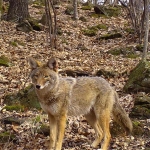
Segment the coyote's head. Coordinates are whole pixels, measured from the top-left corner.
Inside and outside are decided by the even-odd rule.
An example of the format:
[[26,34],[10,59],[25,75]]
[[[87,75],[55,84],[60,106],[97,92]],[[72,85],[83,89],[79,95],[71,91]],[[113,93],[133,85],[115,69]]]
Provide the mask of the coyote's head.
[[31,75],[32,83],[34,84],[35,88],[39,90],[48,87],[49,89],[53,89],[57,84],[58,80],[58,75],[57,70],[58,64],[56,60],[57,59],[51,58],[46,64],[42,65],[39,65],[39,64],[35,59],[31,58],[29,58],[29,63],[31,67],[32,71],[31,70]]

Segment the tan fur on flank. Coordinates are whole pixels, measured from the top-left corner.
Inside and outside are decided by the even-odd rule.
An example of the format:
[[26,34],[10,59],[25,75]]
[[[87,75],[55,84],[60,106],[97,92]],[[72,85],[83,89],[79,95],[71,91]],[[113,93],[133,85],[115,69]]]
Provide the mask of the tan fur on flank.
[[55,58],[51,58],[44,66],[39,66],[37,62],[33,58],[29,58],[29,62],[32,69],[31,75],[32,83],[34,84],[36,93],[39,99],[41,106],[46,113],[48,113],[50,125],[50,150],[61,150],[62,146],[62,142],[63,140],[67,117],[68,115],[75,116],[84,115],[88,122],[94,129],[96,134],[96,138],[92,144],[93,147],[97,147],[100,143],[103,138],[104,141],[101,147],[103,150],[107,150],[109,146],[111,136],[109,129],[109,125],[111,113],[113,114],[114,118],[119,124],[125,128],[127,132],[132,132],[132,123],[130,119],[124,110],[120,105],[118,101],[118,97],[116,92],[112,88],[107,81],[100,77],[81,77],[77,78],[67,77],[59,77],[57,72],[58,64]]

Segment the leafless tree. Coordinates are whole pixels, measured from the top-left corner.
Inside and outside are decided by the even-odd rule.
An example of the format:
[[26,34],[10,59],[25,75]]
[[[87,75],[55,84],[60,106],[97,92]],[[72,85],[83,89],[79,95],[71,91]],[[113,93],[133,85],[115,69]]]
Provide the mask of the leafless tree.
[[119,1],[122,5],[126,7],[130,17],[133,28],[135,32],[139,37],[139,43],[141,43],[141,40],[143,36],[144,26],[144,10],[145,12],[144,0],[128,0],[130,1],[124,0],[119,0]]
[[2,6],[3,2],[4,1],[0,0],[0,19],[1,21],[2,11]]
[[73,4],[74,12],[74,19],[77,20],[78,18],[78,13],[77,4],[77,0],[73,0]]
[[57,27],[56,22],[57,24],[56,17],[56,11],[54,7],[53,2],[52,0],[45,0],[45,8],[47,21],[48,29],[49,36],[50,40],[51,48],[56,48],[56,25]]
[[146,60],[148,45],[148,41],[149,27],[149,0],[144,0],[145,15],[144,19],[145,23],[145,28],[144,32],[145,30],[144,41],[144,47],[143,51],[142,60]]

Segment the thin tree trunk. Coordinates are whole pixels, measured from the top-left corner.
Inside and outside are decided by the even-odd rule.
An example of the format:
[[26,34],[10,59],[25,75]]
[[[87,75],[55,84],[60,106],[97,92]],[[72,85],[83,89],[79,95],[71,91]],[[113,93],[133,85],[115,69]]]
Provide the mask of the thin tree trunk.
[[149,26],[149,0],[144,0],[145,15],[145,29],[144,42],[144,46],[143,51],[142,60],[146,60],[147,55],[148,41]]
[[57,24],[56,24],[57,22],[56,17],[56,13],[55,9],[53,5],[53,1],[47,0],[45,0],[45,7],[46,17],[48,28],[49,32],[48,30],[49,35],[51,48],[55,48],[57,47],[56,38],[56,28]]
[[2,5],[3,1],[1,0],[0,1],[0,20],[1,22],[2,10]]
[[78,17],[78,13],[77,4],[77,0],[73,0],[73,4],[74,12],[74,19],[76,19],[77,21]]

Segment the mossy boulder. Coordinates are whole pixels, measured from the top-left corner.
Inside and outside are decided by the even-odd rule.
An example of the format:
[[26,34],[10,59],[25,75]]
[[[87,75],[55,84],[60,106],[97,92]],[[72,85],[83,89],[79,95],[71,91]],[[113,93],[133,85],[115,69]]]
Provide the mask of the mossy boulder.
[[88,29],[86,29],[82,30],[83,34],[87,36],[90,36],[91,37],[96,35],[98,30],[102,29],[105,30],[108,28],[105,24],[99,24],[95,26],[88,27]]
[[108,6],[110,7],[106,7],[105,11],[107,12],[108,16],[113,17],[111,16],[115,17],[119,16],[121,12],[121,7],[119,6],[114,6],[116,7]]
[[150,62],[146,61],[142,61],[140,62],[139,62],[135,68],[131,71],[129,78],[125,85],[123,89],[126,92],[138,92],[140,91],[145,92],[149,92],[150,90]]
[[137,53],[136,49],[132,46],[128,46],[130,47],[125,47],[112,49],[107,52],[108,53],[114,55],[122,55],[123,57],[130,58],[136,58],[140,56],[140,53]]
[[145,95],[144,96],[142,95],[143,96],[137,95],[137,98],[136,96],[134,106],[131,113],[130,114],[131,117],[134,118],[146,119],[150,118],[150,97]]
[[122,34],[117,32],[115,33],[111,33],[105,34],[97,38],[97,40],[106,40],[110,39],[121,38],[122,36]]
[[78,19],[81,20],[83,22],[87,22],[87,19],[83,16],[82,16]]
[[68,15],[73,15],[74,11],[74,9],[72,5],[68,5],[65,11],[65,14]]
[[44,134],[45,136],[49,136],[50,132],[50,129],[48,125],[44,124],[43,123],[37,131],[38,134]]
[[95,6],[94,7],[95,14],[99,14],[100,17],[106,16],[109,17],[113,17],[111,16],[116,17],[121,13],[121,7],[117,6],[116,7],[108,6],[97,5]]
[[9,67],[10,66],[10,62],[9,58],[4,55],[1,55],[0,58],[0,66],[4,66]]
[[83,32],[83,34],[90,37],[95,36],[96,36],[97,32],[96,30],[92,29],[85,29],[81,31]]
[[23,106],[19,104],[14,104],[12,105],[6,106],[2,109],[6,109],[7,111],[11,111],[11,112],[15,110],[16,111],[24,111],[24,106]]
[[[139,136],[145,135],[149,136],[150,132],[150,131],[148,131],[144,128],[145,124],[140,121],[136,119],[132,119],[133,129],[131,134],[134,136],[138,137]],[[114,124],[110,126],[110,131],[112,136],[116,137],[117,136],[124,136],[125,134],[125,130],[115,122],[112,123]]]
[[99,69],[96,73],[96,76],[102,76],[102,75],[107,78],[113,77],[117,76],[117,73],[113,71],[109,71],[102,69],[100,71]]
[[85,5],[87,6],[82,6],[82,8],[80,9],[85,10],[91,10],[92,9],[92,5]]
[[144,130],[144,124],[137,120],[134,120],[132,121],[133,125],[133,129],[132,134],[134,136],[142,136],[143,135],[145,131]]
[[139,43],[136,47],[137,50],[143,52],[144,45],[140,44]]
[[22,90],[21,91],[17,93],[11,94],[5,96],[4,102],[7,106],[5,107],[9,110],[13,109],[11,108],[15,109],[17,108],[19,110],[24,110],[32,108],[41,109],[39,102],[33,87],[32,86],[28,86],[26,89]]

